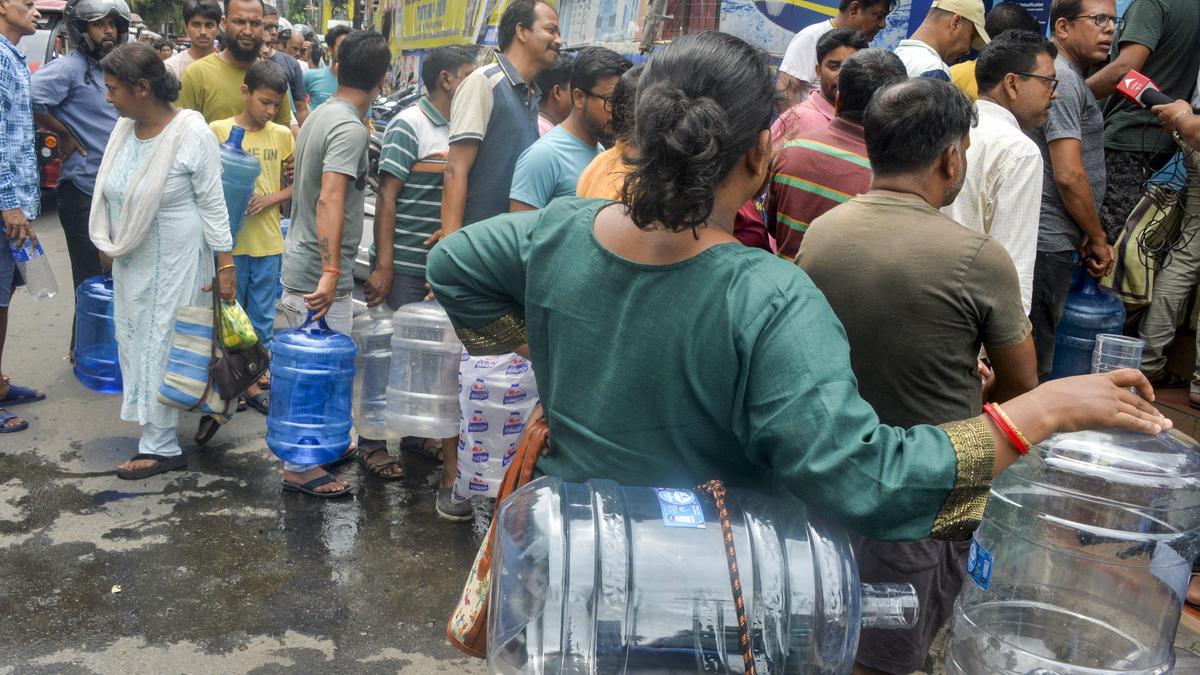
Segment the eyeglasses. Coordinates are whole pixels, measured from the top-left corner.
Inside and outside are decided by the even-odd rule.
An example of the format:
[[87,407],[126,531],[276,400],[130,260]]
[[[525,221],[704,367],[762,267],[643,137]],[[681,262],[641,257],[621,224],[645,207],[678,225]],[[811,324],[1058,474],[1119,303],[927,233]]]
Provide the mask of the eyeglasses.
[[1083,15],[1071,17],[1071,21],[1082,19],[1090,19],[1095,26],[1102,28],[1106,27],[1110,22],[1114,24],[1115,28],[1119,30],[1123,27],[1124,21],[1121,17],[1099,13],[1091,15]]
[[1057,78],[1022,72],[1016,73],[1016,75],[1025,78],[1035,78],[1043,81],[1049,83],[1050,92],[1052,96],[1056,90],[1059,83]]
[[264,24],[263,27],[264,32],[278,32],[279,28],[278,24]]
[[605,110],[611,112],[612,108],[612,95],[605,96],[594,93],[594,92],[589,91],[585,93],[589,96],[602,100],[604,105]]

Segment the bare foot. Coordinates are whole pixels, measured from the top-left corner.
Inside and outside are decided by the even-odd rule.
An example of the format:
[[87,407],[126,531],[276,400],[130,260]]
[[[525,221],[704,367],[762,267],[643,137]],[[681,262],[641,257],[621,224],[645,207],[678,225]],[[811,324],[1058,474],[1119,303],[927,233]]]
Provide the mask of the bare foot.
[[[0,379],[0,399],[8,395],[10,387],[8,376],[3,376],[3,379]],[[33,389],[36,396],[43,396],[44,392],[39,389]]]
[[1200,606],[1200,575],[1192,576],[1186,595],[1186,600],[1187,604],[1195,606]]
[[[300,473],[284,470],[283,475],[283,481],[297,485],[303,485],[313,480],[329,473],[320,467],[316,467],[305,472]],[[349,483],[338,480],[333,481],[317,487],[313,490],[321,493],[336,492],[344,490],[350,487]]]
[[151,459],[142,459],[140,460],[132,461],[127,461],[116,466],[117,470],[122,471],[137,471],[150,468],[156,465],[159,460]]

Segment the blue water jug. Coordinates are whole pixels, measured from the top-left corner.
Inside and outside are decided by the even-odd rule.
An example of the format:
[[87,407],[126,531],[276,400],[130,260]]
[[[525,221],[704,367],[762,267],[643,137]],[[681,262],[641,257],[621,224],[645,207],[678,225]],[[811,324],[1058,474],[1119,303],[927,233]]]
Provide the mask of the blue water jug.
[[83,282],[76,291],[75,352],[74,373],[79,382],[89,389],[103,393],[120,393],[122,389],[122,378],[119,363],[113,313],[114,299],[113,280],[112,275],[107,274],[92,277]]
[[231,234],[235,242],[242,223],[261,169],[258,159],[246,153],[241,147],[246,130],[238,126],[233,126],[227,141],[219,146],[224,196],[228,211]]
[[1073,273],[1071,286],[1055,338],[1055,349],[1050,379],[1086,374],[1091,372],[1093,352],[1097,335],[1107,333],[1121,334],[1126,316],[1123,303],[1117,296],[1100,288],[1097,279],[1088,274],[1083,267],[1077,267]]
[[331,462],[344,454],[350,443],[351,415],[356,349],[351,338],[330,329],[324,318],[314,321],[312,311],[302,327],[277,333],[272,344],[271,375],[271,404],[267,422],[267,443],[272,452],[285,461],[302,464],[321,464]]

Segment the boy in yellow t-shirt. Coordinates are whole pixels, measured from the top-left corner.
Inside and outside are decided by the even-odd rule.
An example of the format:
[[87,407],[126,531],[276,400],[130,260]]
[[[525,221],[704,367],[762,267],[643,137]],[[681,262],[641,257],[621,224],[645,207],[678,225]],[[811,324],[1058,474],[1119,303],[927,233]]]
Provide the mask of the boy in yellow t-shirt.
[[[260,172],[233,251],[237,272],[237,299],[246,311],[264,348],[270,348],[274,330],[275,308],[278,297],[284,240],[281,233],[279,205],[292,198],[292,186],[280,190],[284,162],[293,155],[294,140],[289,128],[271,121],[284,102],[288,84],[284,71],[272,60],[260,60],[247,70],[241,92],[246,107],[236,117],[211,122],[210,127],[220,143],[226,141],[235,125],[246,130],[241,149],[260,160]],[[266,395],[256,383],[246,391],[245,402],[266,415],[269,403]]]

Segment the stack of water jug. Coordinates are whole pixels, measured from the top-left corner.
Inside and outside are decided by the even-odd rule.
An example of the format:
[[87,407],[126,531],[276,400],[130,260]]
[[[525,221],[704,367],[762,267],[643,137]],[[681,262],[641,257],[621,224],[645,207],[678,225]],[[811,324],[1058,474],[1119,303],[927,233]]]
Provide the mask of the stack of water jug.
[[324,319],[310,319],[299,329],[280,332],[272,343],[272,403],[268,417],[267,445],[280,459],[299,464],[324,464],[342,457],[349,445],[352,420],[358,434],[375,440],[396,439],[408,436],[439,438],[455,436],[458,430],[458,364],[463,350],[444,311],[435,301],[406,304],[391,315],[380,305],[355,318],[351,337],[330,330]]

